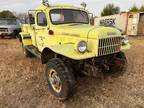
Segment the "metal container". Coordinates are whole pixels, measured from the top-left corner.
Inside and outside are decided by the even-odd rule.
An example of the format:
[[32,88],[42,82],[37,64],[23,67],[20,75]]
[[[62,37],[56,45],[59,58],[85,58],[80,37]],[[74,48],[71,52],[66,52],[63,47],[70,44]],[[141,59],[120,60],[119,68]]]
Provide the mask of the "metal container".
[[108,26],[115,27],[119,29],[124,33],[128,35],[136,36],[139,35],[144,35],[144,12],[129,12],[127,13],[122,13],[108,16],[102,17],[95,17],[94,21],[94,25],[99,26]]

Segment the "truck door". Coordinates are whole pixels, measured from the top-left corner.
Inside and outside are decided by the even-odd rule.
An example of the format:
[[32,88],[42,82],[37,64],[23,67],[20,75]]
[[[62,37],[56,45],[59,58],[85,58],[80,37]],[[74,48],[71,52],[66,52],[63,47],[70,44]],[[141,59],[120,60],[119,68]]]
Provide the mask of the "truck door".
[[36,27],[35,25],[36,38],[37,46],[39,51],[42,51],[44,47],[44,39],[45,41],[47,34],[48,36],[47,30],[48,32],[47,27],[47,20],[46,16],[44,12],[37,12],[36,15]]

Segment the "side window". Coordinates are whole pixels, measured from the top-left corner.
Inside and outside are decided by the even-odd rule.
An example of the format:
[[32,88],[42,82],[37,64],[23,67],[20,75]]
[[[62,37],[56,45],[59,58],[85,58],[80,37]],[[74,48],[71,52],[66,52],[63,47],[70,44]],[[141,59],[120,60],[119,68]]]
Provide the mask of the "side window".
[[40,26],[47,26],[47,21],[45,13],[41,12],[37,14],[37,24]]

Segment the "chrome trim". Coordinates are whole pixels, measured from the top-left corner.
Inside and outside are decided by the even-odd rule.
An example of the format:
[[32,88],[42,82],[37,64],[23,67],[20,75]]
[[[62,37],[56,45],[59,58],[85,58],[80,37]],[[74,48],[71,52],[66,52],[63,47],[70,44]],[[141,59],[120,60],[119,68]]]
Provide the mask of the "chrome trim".
[[121,42],[121,37],[110,37],[112,38],[107,38],[99,39],[99,45],[98,52],[98,56],[102,56],[112,54],[118,52],[120,52]]

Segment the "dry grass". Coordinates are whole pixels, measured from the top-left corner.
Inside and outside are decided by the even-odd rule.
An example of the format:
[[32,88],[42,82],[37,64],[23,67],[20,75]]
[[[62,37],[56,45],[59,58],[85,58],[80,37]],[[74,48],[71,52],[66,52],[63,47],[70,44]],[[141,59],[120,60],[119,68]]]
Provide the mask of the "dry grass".
[[25,58],[22,52],[20,43],[16,40],[10,40],[6,39],[0,40],[0,108],[144,108],[144,37],[138,38],[130,38],[131,43],[132,47],[129,51],[125,51],[129,62],[129,66],[128,70],[126,74],[118,78],[107,76],[99,78],[90,78],[86,77],[78,78],[77,88],[76,92],[73,97],[68,100],[64,102],[59,101],[50,95],[44,80],[43,71],[43,66],[35,58],[29,59],[31,58]]

